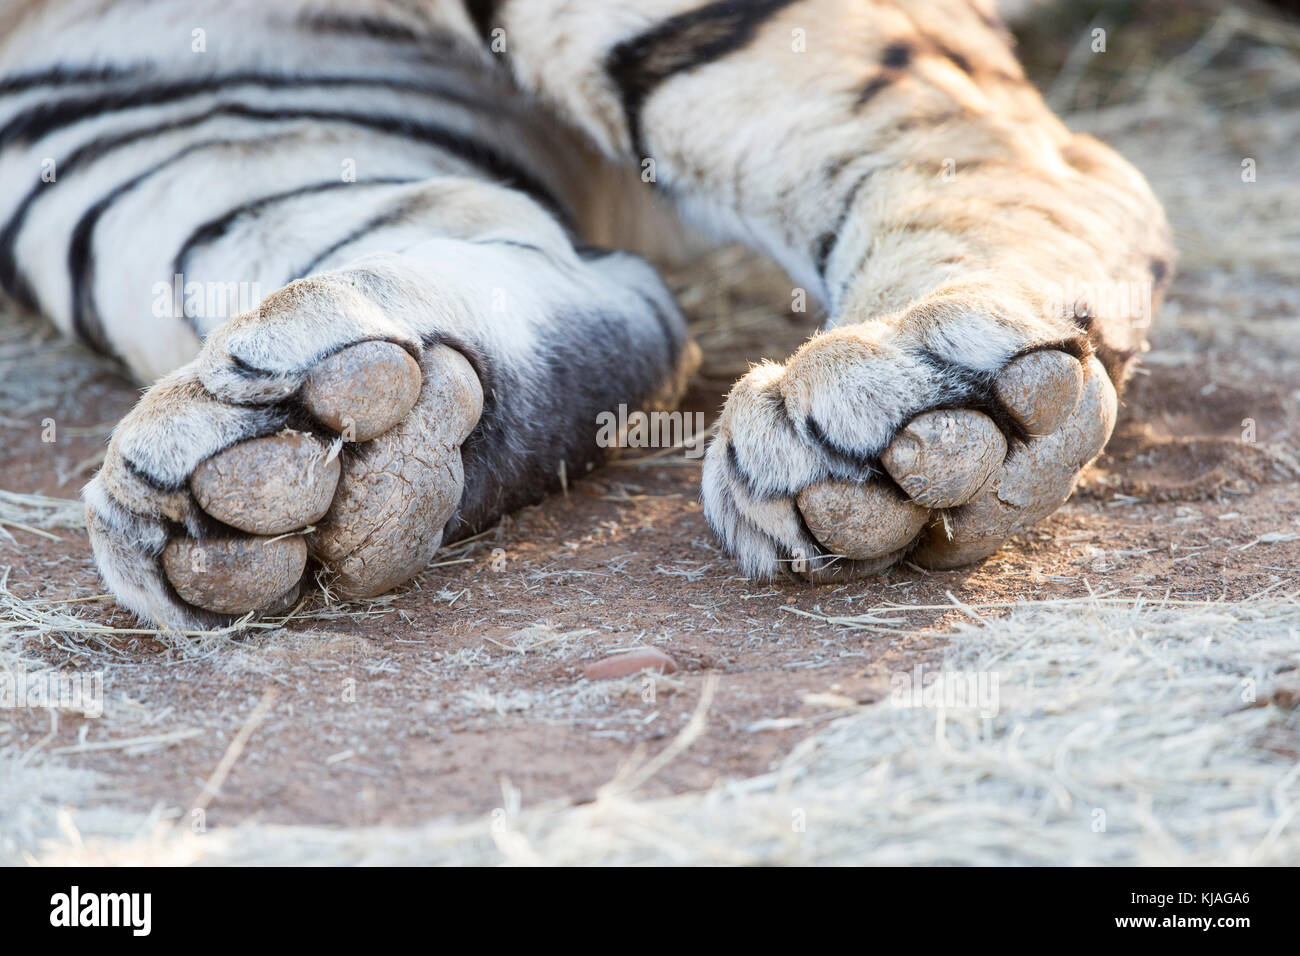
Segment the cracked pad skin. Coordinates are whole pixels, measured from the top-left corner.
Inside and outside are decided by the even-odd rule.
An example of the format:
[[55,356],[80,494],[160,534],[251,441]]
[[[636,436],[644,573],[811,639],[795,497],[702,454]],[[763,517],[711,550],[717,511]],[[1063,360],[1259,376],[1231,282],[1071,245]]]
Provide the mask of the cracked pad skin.
[[419,401],[401,423],[369,442],[363,454],[346,468],[329,515],[311,538],[311,552],[333,572],[333,583],[341,596],[351,598],[376,596],[406,581],[426,565],[441,542],[443,528],[459,500],[464,478],[459,448],[481,413],[482,394],[471,367],[459,354],[448,350],[440,354],[441,364],[426,363]]

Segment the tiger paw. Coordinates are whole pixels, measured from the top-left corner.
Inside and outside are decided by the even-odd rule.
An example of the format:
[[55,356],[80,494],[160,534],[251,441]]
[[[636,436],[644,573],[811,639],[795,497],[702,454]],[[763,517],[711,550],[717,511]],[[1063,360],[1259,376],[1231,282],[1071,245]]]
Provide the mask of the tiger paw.
[[297,596],[313,562],[320,567],[330,590],[343,598],[373,597],[417,575],[441,544],[444,528],[461,500],[464,478],[460,447],[481,417],[483,396],[478,377],[463,354],[445,345],[425,345],[386,319],[370,302],[345,285],[312,278],[275,294],[258,311],[236,319],[210,337],[197,361],[153,386],[115,430],[102,469],[85,491],[91,542],[102,577],[124,607],[169,629],[193,628],[244,615],[285,609]]
[[704,469],[704,502],[711,525],[750,575],[762,578],[784,571],[815,582],[842,580],[876,573],[905,558],[930,568],[953,568],[978,561],[1058,508],[1071,495],[1079,472],[1102,450],[1115,424],[1116,393],[1100,362],[1054,349],[1030,351],[1002,364],[992,374],[968,375],[963,394],[946,392],[960,376],[930,360],[916,361],[852,330],[816,338],[786,366],[767,364],[752,370],[732,391]]

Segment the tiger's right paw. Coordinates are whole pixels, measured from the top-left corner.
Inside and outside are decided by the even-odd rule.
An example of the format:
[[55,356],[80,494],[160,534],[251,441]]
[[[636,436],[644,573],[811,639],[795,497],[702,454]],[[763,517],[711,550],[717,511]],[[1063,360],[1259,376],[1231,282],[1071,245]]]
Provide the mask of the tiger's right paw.
[[704,465],[703,484],[704,511],[714,531],[751,577],[768,580],[781,571],[819,584],[875,574],[906,558],[930,568],[955,568],[982,559],[1059,507],[1073,491],[1079,471],[1100,452],[1114,427],[1117,395],[1102,365],[1075,342],[1045,348],[1017,339],[1015,328],[1000,343],[993,334],[956,339],[965,346],[987,340],[987,355],[969,348],[963,362],[920,349],[897,334],[864,325],[814,336],[785,366],[768,363],[755,367],[732,389]]

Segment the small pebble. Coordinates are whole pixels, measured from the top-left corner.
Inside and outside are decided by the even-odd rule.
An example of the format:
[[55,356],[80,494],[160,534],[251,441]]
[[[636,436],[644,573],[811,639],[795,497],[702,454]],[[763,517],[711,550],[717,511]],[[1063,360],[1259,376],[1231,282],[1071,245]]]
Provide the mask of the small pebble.
[[603,680],[620,678],[634,674],[646,669],[651,669],[662,674],[673,673],[678,670],[676,662],[664,652],[652,647],[642,647],[633,650],[614,655],[593,663],[584,668],[582,677],[588,680]]

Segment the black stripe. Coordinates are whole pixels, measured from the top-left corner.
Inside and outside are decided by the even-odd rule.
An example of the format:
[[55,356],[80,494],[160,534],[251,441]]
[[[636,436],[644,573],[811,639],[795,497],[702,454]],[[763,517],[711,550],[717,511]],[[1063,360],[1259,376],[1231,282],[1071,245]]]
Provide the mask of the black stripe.
[[[22,199],[0,232],[0,289],[34,311],[39,311],[39,304],[35,300],[29,284],[18,267],[14,246],[33,205],[52,184],[38,181]],[[62,164],[64,174],[70,169],[76,169],[82,162],[92,162],[109,152],[163,131],[169,131],[199,124],[217,115],[219,111],[214,109],[202,114],[165,125],[134,130],[125,134],[95,140],[77,149]]]
[[473,108],[482,108],[482,99],[471,95],[462,87],[381,76],[348,75],[326,76],[296,76],[246,72],[221,75],[178,83],[114,90],[63,99],[38,105],[19,113],[0,129],[0,149],[17,142],[30,143],[60,129],[89,118],[97,118],[109,113],[169,104],[202,95],[226,91],[233,87],[246,86],[275,90],[349,87],[376,88],[435,97]]
[[[770,384],[761,388],[755,395],[756,399],[766,404],[772,414],[772,420],[781,427],[786,434],[782,440],[793,443],[803,440],[789,412],[785,397],[778,385]],[[761,492],[750,472],[741,463],[734,441],[727,441],[726,446],[726,460],[735,477],[742,485],[747,494],[755,501],[771,501],[794,493],[796,489],[788,487],[772,492]]]
[[859,90],[853,107],[855,111],[860,111],[873,99],[900,78],[905,70],[910,66],[917,52],[916,44],[905,39],[888,44],[882,52],[879,59],[881,70],[871,77]]
[[15,256],[10,243],[0,247],[0,290],[6,296],[25,310],[34,313],[42,312],[34,289],[27,278],[18,269]]
[[293,279],[305,277],[313,273],[323,261],[341,249],[357,241],[375,230],[391,225],[407,217],[419,209],[421,205],[418,198],[402,197],[390,208],[373,216],[360,226],[355,228],[319,252],[304,266],[293,271]]
[[[362,342],[386,342],[401,348],[418,361],[420,357],[420,351],[410,340],[400,340],[394,336],[362,337],[357,339],[345,340],[325,349],[316,352],[302,364],[278,371],[255,366],[233,352],[227,352],[226,357],[231,364],[231,370],[240,378],[247,379],[275,377],[283,374],[302,375],[323,360]],[[298,401],[296,395],[276,405],[289,417],[283,423],[302,431],[310,431],[328,443],[336,435],[334,431],[317,419]],[[272,407],[253,403],[251,407]],[[305,427],[299,428],[297,423],[305,423]],[[276,429],[261,434],[272,434]]]
[[842,446],[829,437],[814,417],[810,413],[805,420],[805,430],[811,440],[828,456],[853,469],[858,477],[876,477],[883,471],[879,465],[878,456],[865,454]]
[[1165,282],[1170,270],[1169,262],[1165,259],[1161,257],[1153,257],[1149,263],[1149,269],[1152,279],[1156,286],[1162,286]]
[[[120,198],[153,176],[196,152],[215,147],[245,142],[237,139],[213,139],[188,146],[130,180],[121,184],[86,210],[73,229],[67,259],[71,285],[72,327],[75,334],[94,349],[104,353],[113,353],[104,331],[94,296],[95,255],[94,250],[94,232],[103,216]],[[358,185],[409,183],[415,180],[393,177],[350,183],[334,180],[295,189],[242,206],[234,212],[206,224],[189,237],[174,261],[173,274],[185,274],[184,259],[201,241],[215,239],[241,214],[295,196],[335,187]],[[196,240],[206,227],[211,233]]]
[[[326,445],[337,438],[337,432],[324,424],[308,411],[295,394],[285,400],[276,403],[251,406],[258,414],[251,427],[241,430],[227,443],[212,451],[209,457],[213,457],[243,442],[276,434],[286,428],[312,435]],[[206,513],[191,496],[192,514],[187,520],[188,534],[197,537],[251,537],[249,533],[233,527]],[[166,481],[149,471],[142,464],[125,456],[123,460],[129,473],[152,489],[166,493],[189,492],[189,477],[182,479],[177,483]],[[354,342],[323,354],[317,360],[341,350]],[[234,362],[239,362],[234,356],[227,356]]]
[[183,480],[178,483],[165,482],[151,473],[128,456],[124,456],[122,460],[127,472],[133,477],[154,491],[171,494],[183,491],[188,488],[188,480]]
[[756,482],[740,462],[734,442],[726,442],[725,462],[735,481],[753,501],[762,501],[772,497],[758,493]]
[[881,72],[870,79],[860,88],[854,103],[854,111],[860,110],[878,94],[889,87],[895,81],[896,75],[888,72]]
[[494,21],[502,0],[466,0],[465,4],[467,12],[479,36],[486,41],[490,39],[492,30],[502,25]]
[[911,62],[914,53],[914,49],[911,44],[905,41],[890,43],[885,49],[881,57],[881,66],[887,69],[905,69]]
[[934,40],[936,48],[940,54],[947,58],[963,72],[969,76],[975,75],[975,69],[970,60],[963,54]]
[[[903,11],[904,16],[908,17],[918,37],[910,43],[914,53],[943,57],[972,79],[984,77],[1012,83],[1025,83],[1023,77],[1004,70],[975,64],[963,53],[953,48],[927,31],[907,12]],[[1003,39],[1009,49],[1012,44],[1005,35]]]
[[577,236],[571,236],[570,240],[574,250],[581,259],[588,262],[601,260],[610,256],[619,254],[618,250],[608,248],[591,244]]
[[1017,352],[1011,361],[1036,352],[1053,351],[1059,351],[1070,355],[1085,366],[1094,352],[1094,343],[1088,337],[1083,338],[1072,338],[1061,340],[1041,343],[1024,348]]
[[606,57],[605,70],[619,89],[632,144],[639,158],[646,155],[641,116],[646,101],[658,86],[673,75],[701,66],[745,47],[766,21],[797,0],[719,0],[699,8],[669,18],[646,31],[615,46]]
[[82,215],[72,230],[67,257],[67,263],[71,288],[71,321],[74,334],[93,349],[102,353],[111,354],[112,348],[104,332],[94,297],[94,232],[101,218],[117,200],[157,173],[196,152],[238,141],[227,139],[213,139],[190,145],[133,178],[119,185],[88,208]]
[[838,239],[838,228],[824,233],[819,236],[814,249],[814,267],[819,275],[824,279],[825,268],[831,254]]
[[[977,370],[951,362],[929,349],[918,349],[909,353],[931,367],[936,378],[944,383],[944,398],[922,411],[930,411],[963,409],[979,411],[990,418],[1006,439],[1007,455],[1030,440],[1030,433],[997,394],[995,388],[996,374]],[[806,435],[829,456],[862,472],[858,477],[868,477],[896,488],[902,496],[907,497],[880,464],[879,454],[892,443],[906,422],[887,437],[877,453],[863,453],[841,446],[828,436],[810,414],[804,421]],[[1059,349],[1085,362],[1089,350],[1079,340],[1066,340],[1029,347],[1017,353],[1009,361],[1035,351]]]
[[918,349],[913,354],[931,367],[938,376],[957,387],[948,399],[937,403],[925,411],[968,409],[982,412],[992,420],[1006,440],[1008,454],[1030,440],[1030,433],[995,391],[996,375],[962,366],[948,360],[928,349]]
[[[198,248],[220,239],[239,218],[255,215],[274,205],[307,195],[338,189],[372,186],[403,185],[419,181],[411,178],[395,177],[374,177],[351,182],[335,179],[317,182],[262,196],[244,203],[198,226],[182,244],[173,262],[173,274],[185,275],[189,256]],[[310,268],[298,272],[291,278],[299,278],[309,273]],[[323,258],[323,253],[312,265]]]
[[307,13],[298,21],[304,28],[313,32],[325,34],[336,34],[351,37],[359,36],[383,42],[408,44],[420,42],[424,37],[412,27],[394,21],[372,16],[320,13]]
[[463,240],[478,245],[500,245],[529,251],[548,258],[546,251],[535,244],[522,241],[500,238],[477,238]]
[[860,191],[873,174],[875,170],[869,170],[860,174],[854,183],[832,229],[819,237],[814,252],[814,265],[819,276],[825,281],[825,270],[838,242],[841,233],[855,205]]
[[[488,174],[492,178],[527,193],[566,224],[572,219],[566,208],[550,190],[521,166],[482,142],[444,128],[410,122],[400,118],[318,110],[260,110],[238,104],[223,104],[196,115],[164,124],[94,141],[75,151],[63,164],[62,170],[65,180],[70,169],[145,138],[197,125],[218,116],[271,121],[310,119],[356,125],[391,135],[405,136],[440,149]],[[0,289],[15,297],[28,286],[14,257],[13,248],[32,206],[49,184],[37,182],[26,195],[0,233]],[[23,303],[36,311],[38,302]]]
[[0,95],[8,95],[34,89],[42,89],[61,86],[119,81],[142,75],[146,69],[142,67],[77,67],[58,66],[47,69],[0,78]]

